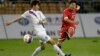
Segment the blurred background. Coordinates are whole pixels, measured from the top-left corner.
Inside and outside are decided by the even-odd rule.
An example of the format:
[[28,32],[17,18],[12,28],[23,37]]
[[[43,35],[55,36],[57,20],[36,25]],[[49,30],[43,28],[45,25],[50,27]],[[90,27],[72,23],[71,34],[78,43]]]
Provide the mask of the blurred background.
[[[32,34],[34,39],[35,37],[36,39],[32,25],[32,20],[27,18],[22,18],[24,19],[17,21],[19,22],[14,23],[9,26],[6,26],[5,23],[6,21],[10,21],[15,19],[27,10],[30,10],[30,1],[32,0],[0,0],[0,56],[31,56],[32,53],[39,44],[38,45],[38,40],[34,40],[33,38],[33,42],[29,44],[25,44],[27,43],[23,42],[23,39],[22,39],[25,34]],[[77,20],[81,23],[76,27],[76,31],[75,34],[70,41],[66,40],[62,45],[63,46],[62,49],[65,53],[71,53],[72,55],[73,56],[100,56],[100,0],[76,0],[80,6],[81,8],[78,12],[76,16],[76,20]],[[40,0],[41,4],[40,5],[40,9],[45,15],[48,21],[48,24],[45,25],[46,31],[47,29],[47,34],[56,39],[54,39],[57,43],[57,38],[59,37],[59,33],[61,25],[62,13],[64,9],[68,7],[68,2],[71,0]],[[46,50],[45,50],[38,56],[56,56],[56,54],[52,48],[48,45],[45,46],[47,46]]]
[[[8,20],[8,21],[14,19],[18,16],[25,12],[25,11],[30,9],[30,1],[32,0],[0,0],[0,37],[1,35],[0,39],[16,38],[22,38],[22,36],[28,33],[30,33],[34,35],[34,30],[32,28],[32,24],[30,19],[23,19],[19,21],[18,22],[13,24],[9,26],[5,26],[4,22]],[[91,37],[89,38],[94,37],[100,37],[100,0],[75,0],[78,2],[78,6],[79,4],[81,8],[78,12],[76,16],[76,20],[79,20],[80,22],[80,23],[77,27],[76,32],[74,36],[75,37],[82,37],[80,38]],[[63,10],[68,7],[68,2],[72,0],[40,0],[41,4],[40,5],[40,10],[46,15],[48,22],[47,26],[46,24],[45,27],[47,30],[47,32],[50,36],[57,37],[59,36],[59,31],[61,26],[61,22],[62,14]]]
[[[30,5],[29,5],[31,0],[0,0],[0,14],[20,14],[24,12],[25,10],[29,9]],[[68,2],[69,1],[71,0],[40,0],[41,4],[40,7],[42,8],[40,8],[45,14],[56,13],[61,13],[64,8],[66,8],[66,6]],[[98,0],[76,0],[81,7],[80,11],[78,12],[81,13],[99,13],[100,11],[100,1]]]

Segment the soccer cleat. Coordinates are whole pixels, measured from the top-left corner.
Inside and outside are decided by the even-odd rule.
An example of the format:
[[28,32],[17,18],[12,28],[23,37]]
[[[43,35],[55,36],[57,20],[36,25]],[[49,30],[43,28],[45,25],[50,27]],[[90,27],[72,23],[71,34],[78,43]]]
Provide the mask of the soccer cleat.
[[65,54],[65,56],[71,56],[71,54]]

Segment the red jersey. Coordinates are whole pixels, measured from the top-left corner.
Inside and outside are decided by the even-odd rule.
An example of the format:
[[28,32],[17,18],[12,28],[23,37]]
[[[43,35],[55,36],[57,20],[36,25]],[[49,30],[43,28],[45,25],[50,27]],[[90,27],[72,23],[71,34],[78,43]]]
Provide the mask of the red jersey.
[[67,8],[66,8],[63,13],[62,23],[62,27],[75,26],[75,24],[69,23],[68,23],[65,21],[64,20],[65,17],[69,17],[67,18],[73,21],[75,20],[75,16],[77,11],[77,9],[75,9],[72,11],[71,9]]

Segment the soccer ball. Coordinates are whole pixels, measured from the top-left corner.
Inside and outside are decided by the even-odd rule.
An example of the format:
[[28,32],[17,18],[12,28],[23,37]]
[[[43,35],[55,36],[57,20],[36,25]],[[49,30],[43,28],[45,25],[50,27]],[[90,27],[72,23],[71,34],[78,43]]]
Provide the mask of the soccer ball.
[[24,42],[29,43],[31,43],[33,40],[32,36],[30,34],[26,34],[26,36],[25,34],[23,38]]

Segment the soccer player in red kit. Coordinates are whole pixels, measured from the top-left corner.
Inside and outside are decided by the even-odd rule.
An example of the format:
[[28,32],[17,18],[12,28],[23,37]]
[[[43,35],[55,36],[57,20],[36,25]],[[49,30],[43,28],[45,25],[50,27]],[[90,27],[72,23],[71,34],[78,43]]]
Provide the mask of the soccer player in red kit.
[[77,12],[80,8],[80,6],[78,6],[76,1],[70,1],[69,4],[69,6],[64,10],[62,20],[62,25],[59,39],[58,40],[58,44],[59,48],[61,48],[61,44],[67,39],[69,40],[71,36],[72,37],[73,36],[75,32],[76,26],[76,25],[80,24],[78,23],[80,22],[75,20],[75,16]]

